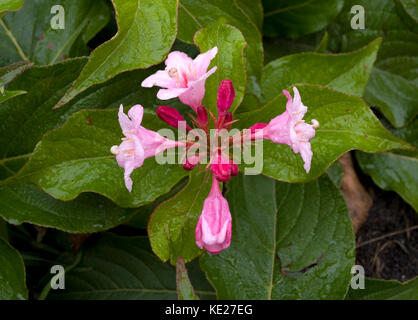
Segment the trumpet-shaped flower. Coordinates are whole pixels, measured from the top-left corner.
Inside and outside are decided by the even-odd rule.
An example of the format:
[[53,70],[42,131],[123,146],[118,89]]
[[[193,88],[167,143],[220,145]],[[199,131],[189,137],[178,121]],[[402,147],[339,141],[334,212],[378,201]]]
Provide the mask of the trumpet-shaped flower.
[[205,248],[210,253],[216,254],[226,248],[230,245],[232,229],[232,219],[227,200],[223,197],[219,187],[218,182],[214,177],[212,180],[212,187],[210,192],[203,205],[203,209],[195,231],[196,241],[197,246],[202,249]]
[[[310,140],[315,136],[315,130],[319,125],[318,121],[314,119],[312,121],[312,125],[302,120],[307,111],[307,107],[303,105],[298,89],[294,86],[294,99],[287,90],[283,90],[283,92],[287,98],[286,111],[274,118],[265,126],[263,130],[258,130],[261,134],[255,133],[256,139],[261,138],[268,139],[276,143],[289,145],[295,153],[300,153],[302,158],[304,161],[304,168],[307,173],[310,171],[312,155]],[[265,124],[257,124],[252,127],[255,128],[262,128]]]
[[144,80],[141,85],[145,87],[159,86],[165,89],[158,90],[157,97],[162,100],[165,100],[177,97],[185,104],[189,105],[195,112],[202,102],[205,92],[205,84],[206,78],[216,71],[216,66],[207,71],[210,63],[217,53],[217,46],[210,50],[197,56],[194,60],[182,52],[174,51],[169,54],[165,62],[166,68],[158,71]]
[[130,192],[132,189],[132,180],[130,176],[134,169],[142,166],[145,159],[152,157],[165,150],[171,148],[182,145],[182,143],[165,138],[156,132],[145,128],[141,126],[144,111],[142,105],[134,105],[129,111],[127,116],[123,111],[123,107],[121,104],[118,115],[120,125],[125,136],[119,146],[112,146],[111,152],[116,155],[116,159],[119,166],[125,169],[124,178],[126,187]]

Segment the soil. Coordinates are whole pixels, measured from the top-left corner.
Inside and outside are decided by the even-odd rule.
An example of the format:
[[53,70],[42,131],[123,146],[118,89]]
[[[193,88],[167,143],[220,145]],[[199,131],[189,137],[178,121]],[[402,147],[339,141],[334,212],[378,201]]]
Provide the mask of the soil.
[[368,185],[374,195],[374,201],[368,217],[365,223],[359,230],[356,237],[357,247],[357,264],[364,266],[366,276],[374,278],[389,279],[395,279],[403,282],[418,276],[418,229],[413,230],[384,238],[365,245],[360,245],[366,241],[398,231],[418,225],[418,214],[399,196],[394,192],[380,190],[375,186]]

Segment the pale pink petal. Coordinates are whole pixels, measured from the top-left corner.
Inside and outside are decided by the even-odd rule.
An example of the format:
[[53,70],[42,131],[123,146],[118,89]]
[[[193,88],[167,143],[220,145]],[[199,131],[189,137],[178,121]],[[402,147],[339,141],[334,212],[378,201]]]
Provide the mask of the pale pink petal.
[[190,83],[190,86],[187,91],[184,91],[180,96],[179,94],[179,98],[184,104],[188,105],[196,112],[197,108],[202,105],[202,101],[205,93],[205,79],[200,79],[200,80]]
[[199,78],[204,74],[205,74],[208,68],[211,61],[216,55],[218,51],[218,47],[215,47],[204,53],[198,55],[193,61],[193,68],[197,75],[197,78]]
[[125,185],[129,192],[133,191],[132,190],[132,185],[133,183],[131,178],[130,177],[131,174],[135,168],[134,167],[132,164],[133,163],[127,163],[127,166],[125,166],[124,177]]
[[128,111],[128,115],[130,119],[134,122],[135,126],[136,127],[140,126],[140,125],[142,121],[144,110],[142,106],[138,104],[131,107],[132,108]]
[[128,115],[125,114],[123,110],[123,105],[121,104],[119,109],[118,116],[120,125],[122,129],[122,131],[129,131],[134,129],[134,126],[132,122],[129,118]]
[[173,78],[171,78],[166,70],[160,70],[143,80],[141,84],[142,87],[150,87],[157,86],[165,88],[171,88],[176,87],[176,80]]
[[304,168],[307,174],[308,173],[309,173],[311,165],[311,162],[313,154],[311,150],[311,145],[309,142],[299,143],[299,151],[304,162]]
[[167,68],[168,69],[173,67],[176,68],[182,67],[186,67],[194,61],[188,56],[188,55],[183,52],[177,51],[172,51],[174,52],[170,52],[165,61]]
[[170,89],[160,89],[157,94],[158,99],[162,100],[166,100],[178,97],[189,90],[188,88],[172,88]]

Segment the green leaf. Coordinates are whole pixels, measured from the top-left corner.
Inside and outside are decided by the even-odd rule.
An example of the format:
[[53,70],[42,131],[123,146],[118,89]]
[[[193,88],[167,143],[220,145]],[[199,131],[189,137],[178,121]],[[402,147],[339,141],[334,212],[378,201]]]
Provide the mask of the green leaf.
[[275,98],[284,88],[296,83],[317,84],[327,86],[346,93],[355,95],[362,96],[368,80],[381,40],[377,39],[358,51],[346,54],[301,53],[283,57],[271,62],[264,67],[262,81],[263,102],[265,102]]
[[28,294],[25,282],[25,267],[22,259],[18,251],[13,248],[4,240],[0,238],[0,285],[0,300],[23,300],[28,298]]
[[21,95],[26,93],[27,92],[23,90],[11,91],[7,91],[1,92],[1,87],[0,90],[0,103],[4,102],[10,99],[19,95]]
[[326,53],[328,42],[328,32],[325,32],[320,42],[317,46],[315,51],[319,53]]
[[51,14],[51,8],[58,3],[53,0],[43,0],[39,1],[25,1],[22,9],[16,12],[6,14],[0,22],[0,49],[2,53],[0,57],[0,65],[7,65],[17,61],[32,61],[38,64],[52,64],[68,57],[72,46],[80,35],[84,33],[83,43],[85,48],[90,39],[106,25],[110,18],[110,13],[105,1],[85,0],[66,0],[60,1],[59,5],[63,6],[65,12],[64,29],[52,29],[51,22],[55,14]]
[[[109,234],[102,234],[85,244],[85,249],[81,263],[66,275],[66,288],[65,292],[50,291],[49,299],[76,300],[84,299],[97,300],[116,299],[120,300],[149,299],[177,299],[176,282],[176,273],[174,268],[161,262],[150,250],[147,238],[139,237],[120,237]],[[202,298],[214,298],[213,292],[206,289],[208,284],[195,283],[196,292]]]
[[418,212],[418,154],[405,155],[393,153],[388,153],[368,154],[358,152],[356,154],[356,158],[361,168],[366,174],[370,175],[375,183],[381,188],[385,190],[392,190],[396,192]]
[[152,214],[148,227],[148,232],[152,248],[155,254],[164,262],[170,260],[171,264],[175,265],[178,257],[182,257],[186,262],[190,261],[203,252],[197,246],[195,240],[195,231],[198,220],[203,208],[203,202],[209,193],[211,184],[209,179],[209,175],[204,173],[194,173],[190,175],[188,184],[176,196],[160,205]]
[[[317,119],[321,125],[316,131],[316,137],[311,140],[313,155],[311,168],[309,174],[304,171],[302,157],[298,154],[294,154],[289,146],[275,144],[268,140],[264,141],[262,173],[279,180],[289,182],[306,182],[314,180],[319,176],[337,159],[345,152],[353,149],[357,149],[369,152],[380,152],[392,149],[406,149],[410,150],[412,146],[393,136],[385,129],[367,106],[362,99],[339,92],[331,89],[313,85],[297,85],[304,105],[308,106],[308,111],[304,119],[309,123],[311,119]],[[287,100],[283,94],[280,94],[256,111],[240,114],[239,129],[248,128],[255,123],[269,121],[284,111]]]
[[[418,87],[416,70],[418,66],[418,34],[411,31],[404,23],[405,19],[397,15],[394,0],[375,1],[371,0],[347,0],[341,14],[337,18],[335,23],[331,24],[328,31],[330,36],[329,47],[332,51],[345,52],[361,47],[375,38],[383,36],[383,41],[364,96],[365,100],[369,105],[376,106],[395,127],[402,127],[408,124],[414,118],[417,113],[416,101],[418,100]],[[362,5],[366,13],[365,30],[352,30],[350,23],[353,16],[350,12],[350,8],[354,5]]]
[[3,0],[1,4],[0,2],[0,17],[1,19],[1,14],[7,11],[15,11],[19,10],[22,6],[23,4],[23,0]]
[[296,38],[305,35],[310,34],[323,29],[334,19],[341,10],[344,2],[340,0],[284,0],[280,1],[274,0],[263,0],[264,12],[264,35],[269,37],[280,36],[288,38]]
[[194,40],[201,52],[205,52],[216,46],[218,47],[218,52],[216,56],[212,61],[210,67],[217,66],[216,72],[206,80],[205,86],[206,90],[203,104],[216,115],[217,109],[217,93],[220,82],[225,79],[230,79],[233,83],[235,91],[235,98],[233,104],[230,109],[231,113],[235,111],[243,100],[247,79],[245,67],[244,53],[244,49],[247,45],[241,32],[237,28],[224,24],[221,19],[219,22],[208,26],[198,31],[195,35]]
[[119,207],[107,199],[98,195],[91,193],[82,194],[77,199],[65,202],[55,199],[35,186],[30,184],[20,184],[22,185],[4,186],[0,186],[0,215],[11,224],[20,224],[26,222],[40,226],[56,228],[63,231],[75,233],[87,233],[105,230],[121,224],[136,214],[139,209],[124,209]]
[[29,68],[34,64],[32,63],[28,63],[22,62],[24,63],[16,63],[6,67],[0,68],[0,87],[6,85],[16,78],[19,75]]
[[340,162],[336,161],[328,168],[326,172],[329,177],[334,184],[335,184],[337,188],[341,188],[343,176],[344,174]]
[[[367,154],[358,152],[356,154],[357,161],[364,172],[372,177],[373,181],[381,188],[385,190],[392,190],[396,192],[418,212],[418,152],[416,149],[413,151],[395,151],[388,153]],[[392,133],[410,143],[418,148],[418,117],[414,121],[405,128],[397,129],[390,128],[390,125],[383,123],[388,126]]]
[[149,204],[141,207],[137,209],[137,213],[125,224],[131,227],[142,229],[147,229],[148,224],[151,216],[155,209],[163,203],[173,197],[187,185],[189,180],[188,176],[183,179],[167,193],[161,196]]
[[4,220],[0,218],[0,238],[5,239],[3,240],[8,241],[8,229],[7,224]]
[[44,67],[32,67],[21,75],[8,85],[8,89],[13,90],[23,89],[28,92],[26,95],[20,96],[2,104],[0,110],[0,120],[3,124],[0,129],[0,179],[7,178],[19,170],[31,156],[35,146],[46,132],[62,125],[71,114],[82,109],[97,109],[117,108],[120,104],[129,105],[140,103],[147,107],[156,107],[158,103],[156,96],[157,88],[143,88],[138,85],[145,78],[156,71],[158,67],[148,69],[125,72],[102,84],[96,85],[90,88],[59,109],[53,111],[52,108],[62,96],[80,72],[86,62],[86,58],[76,58],[55,65]]
[[[106,196],[122,207],[137,207],[147,204],[159,196],[166,193],[182,178],[187,175],[186,171],[177,165],[160,165],[156,163],[154,158],[147,159],[142,167],[135,170],[131,177],[134,182],[132,193],[126,189],[123,178],[123,169],[119,167],[114,156],[109,151],[111,146],[119,144],[122,135],[117,115],[117,110],[83,110],[73,115],[61,128],[46,134],[36,148],[31,158],[27,164],[16,176],[4,181],[1,185],[12,185],[24,183],[32,183],[36,184],[55,198],[62,200],[71,200],[77,197],[82,192],[95,192]],[[147,129],[156,130],[161,129],[161,122],[153,112],[146,110],[144,114],[143,124]]]
[[396,7],[399,15],[403,20],[408,27],[416,33],[418,33],[418,8],[416,0],[395,0]]
[[118,33],[109,41],[104,43],[92,52],[89,61],[78,78],[56,106],[57,108],[65,104],[81,92],[95,84],[104,82],[122,72],[135,69],[144,69],[162,61],[168,53],[175,39],[177,30],[177,12],[178,0],[169,0],[156,2],[152,0],[137,0],[133,1],[117,0],[113,0],[117,16],[118,24]]
[[365,281],[365,289],[358,289],[356,290],[350,289],[346,298],[346,299],[351,300],[418,300],[418,278],[416,278],[407,282],[403,283],[393,280],[386,280],[366,278]]
[[238,5],[245,13],[255,24],[261,32],[263,25],[263,17],[264,13],[263,10],[262,1],[260,0],[237,0]]
[[193,287],[190,281],[184,260],[180,257],[179,257],[176,264],[176,278],[177,292],[179,300],[199,300],[199,298],[194,291]]
[[227,196],[233,220],[231,246],[217,255],[205,254],[200,259],[201,267],[216,290],[218,299],[341,299],[345,296],[351,276],[350,269],[354,262],[354,236],[349,215],[343,198],[331,181],[325,176],[314,182],[307,184],[294,184],[280,183],[263,176],[240,176],[231,180],[227,186]]
[[248,45],[245,50],[246,66],[248,80],[247,87],[246,98],[256,101],[260,95],[259,84],[263,62],[263,56],[262,37],[260,31],[257,26],[249,16],[246,11],[248,7],[243,0],[226,1],[222,0],[181,0],[179,8],[178,38],[187,42],[192,42],[195,32],[206,26],[215,22],[222,18],[228,24],[235,27],[241,31]]

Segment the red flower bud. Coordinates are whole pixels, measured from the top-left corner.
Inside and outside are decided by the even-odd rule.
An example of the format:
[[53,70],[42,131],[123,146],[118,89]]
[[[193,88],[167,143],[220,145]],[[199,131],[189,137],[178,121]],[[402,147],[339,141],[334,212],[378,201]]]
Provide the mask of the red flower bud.
[[[175,128],[178,128],[178,122],[180,122],[185,121],[185,120],[181,114],[175,109],[171,107],[165,106],[159,106],[156,112],[158,117],[169,125]],[[186,131],[192,130],[191,129],[186,123]]]
[[227,79],[228,80],[223,80],[220,84],[218,89],[217,104],[219,114],[222,114],[228,110],[231,106],[235,97],[234,87],[233,86],[232,81]]

